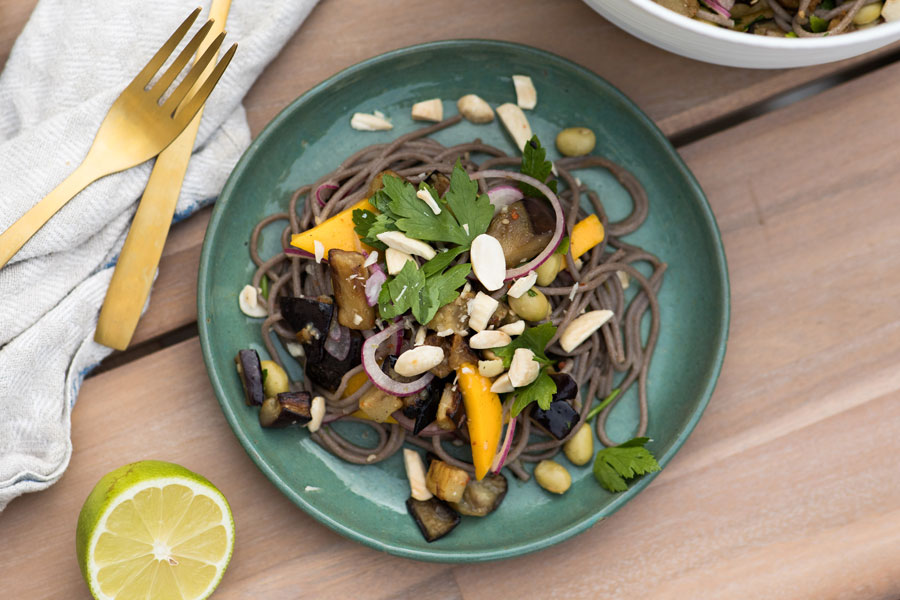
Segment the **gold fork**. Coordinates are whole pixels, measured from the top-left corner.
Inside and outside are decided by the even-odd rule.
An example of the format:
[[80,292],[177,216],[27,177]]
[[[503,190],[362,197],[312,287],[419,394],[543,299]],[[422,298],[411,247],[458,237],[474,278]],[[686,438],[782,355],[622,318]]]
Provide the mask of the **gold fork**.
[[172,54],[200,13],[199,7],[181,25],[114,102],[101,125],[87,155],[74,172],[0,235],[0,269],[4,266],[41,227],[75,195],[95,180],[137,165],[154,157],[173,141],[197,114],[228,65],[236,49],[236,44],[232,45],[191,98],[185,98],[217,53],[223,41],[224,33],[218,36],[189,70],[184,78],[165,101],[161,102],[162,97],[189,61],[211,29],[213,21],[208,21],[195,35],[154,85],[148,88],[153,78]]

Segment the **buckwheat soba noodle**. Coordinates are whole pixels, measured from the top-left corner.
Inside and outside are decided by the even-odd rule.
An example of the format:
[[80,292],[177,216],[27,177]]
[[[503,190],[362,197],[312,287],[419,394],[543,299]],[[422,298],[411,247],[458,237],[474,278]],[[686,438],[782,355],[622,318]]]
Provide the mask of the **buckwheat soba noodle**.
[[[626,169],[597,155],[558,159],[554,163],[568,235],[574,224],[595,212],[606,231],[602,241],[575,261],[569,250],[564,265],[551,285],[534,287],[546,296],[552,308],[548,320],[559,329],[546,347],[559,372],[569,374],[581,389],[569,402],[583,422],[595,400],[608,397],[616,386],[620,393],[597,415],[596,434],[605,446],[616,446],[607,433],[607,417],[627,390],[636,385],[639,411],[638,436],[644,435],[648,424],[647,377],[660,327],[660,315],[657,297],[667,265],[653,254],[621,239],[641,226],[648,214],[648,197],[637,178]],[[372,179],[388,169],[415,185],[436,173],[450,175],[458,160],[483,192],[506,181],[497,171],[502,169],[540,188],[542,183],[517,173],[521,160],[479,140],[446,147],[428,136],[456,124],[461,118],[457,116],[401,136],[389,143],[370,145],[347,158],[332,172],[294,192],[286,212],[269,215],[256,225],[250,237],[250,254],[257,267],[251,284],[258,289],[267,278],[268,298],[259,297],[270,315],[262,322],[262,337],[273,361],[282,362],[276,344],[297,343],[297,332],[281,317],[280,298],[334,296],[328,265],[290,249],[291,236],[313,227],[364,199]],[[406,442],[432,452],[443,461],[472,473],[475,468],[453,447],[469,447],[469,432],[463,425],[447,432],[432,425],[413,436],[412,420],[397,410],[395,423],[381,423],[351,415],[360,409],[359,401],[373,386],[371,379],[347,396],[345,392],[351,379],[365,368],[359,364],[346,372],[334,391],[322,388],[306,377],[290,384],[293,391],[306,391],[325,398],[326,410],[322,427],[310,435],[319,445],[346,461],[357,464],[376,464],[397,453]],[[554,457],[578,427],[558,440],[532,419],[534,403],[519,414],[505,464],[521,480],[530,477],[522,465]],[[612,174],[630,195],[634,206],[627,218],[610,223],[598,193],[584,185],[575,173],[587,169],[604,169]],[[563,349],[558,339],[569,323],[585,311],[610,309],[614,316],[570,353]],[[377,437],[376,445],[362,446],[350,441],[332,425],[339,421],[351,421],[368,425]],[[259,242],[262,230],[271,224],[284,222],[281,244],[287,250],[268,257],[260,255]],[[414,326],[404,327],[395,352],[413,347]],[[502,288],[488,294],[501,301],[514,281],[506,281]],[[366,339],[380,332],[377,326],[361,333]],[[642,322],[649,312],[649,330],[642,335]],[[460,254],[453,263],[468,262],[468,252]],[[617,373],[625,374],[617,386],[613,381]],[[639,290],[626,293],[626,287],[637,285]],[[581,205],[586,197],[590,212]],[[391,322],[376,321],[386,328]],[[478,280],[469,279],[477,290]]]

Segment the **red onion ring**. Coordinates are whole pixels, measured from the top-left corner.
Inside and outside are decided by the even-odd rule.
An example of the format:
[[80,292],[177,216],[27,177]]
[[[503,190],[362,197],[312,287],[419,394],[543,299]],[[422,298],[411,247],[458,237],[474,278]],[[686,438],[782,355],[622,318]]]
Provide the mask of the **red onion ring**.
[[517,187],[509,185],[500,185],[488,190],[487,194],[493,207],[495,216],[503,207],[523,199],[524,195]]
[[528,262],[506,271],[505,280],[511,280],[525,275],[530,271],[535,270],[555,252],[565,234],[565,220],[558,197],[543,183],[532,177],[514,171],[494,170],[483,170],[470,174],[471,179],[505,178],[527,183],[542,193],[552,205],[556,221],[554,232],[550,242],[535,258]]
[[405,326],[405,320],[400,320],[381,331],[367,338],[362,348],[362,363],[367,376],[378,389],[395,396],[407,396],[417,393],[426,387],[435,376],[429,372],[424,374],[417,380],[406,383],[395,381],[382,371],[376,360],[376,351],[381,343],[387,340],[399,330]]
[[298,256],[306,258],[315,258],[314,255],[306,251],[296,248],[292,247],[288,247],[283,249],[285,254]]
[[731,18],[730,11],[721,4],[716,0],[704,0],[705,3],[713,10],[722,16],[726,18]]
[[506,433],[502,444],[496,455],[491,468],[491,473],[498,473],[501,471],[512,445],[517,419],[512,417],[507,425]]
[[320,196],[321,191],[323,188],[328,189],[333,191],[338,189],[340,187],[336,184],[330,183],[324,183],[317,188],[315,194],[316,200],[320,207],[324,207],[326,204],[326,200],[322,200]]

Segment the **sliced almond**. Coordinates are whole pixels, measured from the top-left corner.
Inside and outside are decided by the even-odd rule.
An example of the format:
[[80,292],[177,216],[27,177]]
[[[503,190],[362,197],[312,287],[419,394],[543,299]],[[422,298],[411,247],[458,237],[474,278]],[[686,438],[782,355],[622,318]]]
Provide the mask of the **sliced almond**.
[[485,329],[489,320],[498,307],[500,302],[479,291],[474,298],[467,303],[467,310],[469,317],[468,323],[469,327],[477,332]]
[[251,285],[246,285],[241,291],[238,297],[239,305],[240,310],[247,316],[255,318],[263,318],[268,316],[267,307],[263,304],[259,303],[258,298],[258,290]]
[[507,292],[510,297],[517,298],[521,297],[525,293],[533,287],[537,279],[537,273],[534,271],[530,271],[524,276],[517,279]]
[[533,136],[530,125],[524,113],[520,107],[511,103],[507,103],[497,107],[497,113],[504,126],[514,141],[517,148],[522,151],[525,145]]
[[613,317],[613,312],[610,310],[593,310],[577,317],[568,325],[559,338],[560,345],[564,351],[571,352],[587,339],[603,325]]
[[368,267],[378,262],[379,255],[378,250],[373,250],[367,257],[363,264],[364,267]]
[[412,255],[417,255],[429,260],[436,255],[436,251],[429,245],[421,241],[409,237],[399,231],[387,231],[376,235],[377,239],[389,247]]
[[412,261],[418,269],[418,266],[413,257],[408,253],[389,247],[385,252],[385,259],[388,272],[390,275],[394,275],[399,272],[407,261]]
[[325,398],[321,396],[317,396],[313,398],[310,407],[310,411],[311,419],[308,424],[308,428],[310,432],[316,432],[320,427],[323,421],[326,410]]
[[417,197],[427,204],[434,214],[437,215],[441,213],[441,209],[438,204],[427,189],[421,189],[416,192]]
[[414,499],[422,501],[432,498],[433,494],[427,489],[426,482],[426,476],[423,462],[419,453],[409,448],[404,448],[403,452],[404,464],[407,477],[410,487],[411,495]]
[[524,75],[513,75],[512,78],[517,97],[517,105],[523,109],[531,109],[535,108],[537,100],[537,94],[531,78]]
[[419,327],[416,333],[414,340],[414,346],[419,346],[423,344],[426,338],[427,329],[424,325]]
[[534,352],[526,348],[517,348],[513,355],[513,358],[510,364],[509,375],[510,382],[515,388],[523,387],[531,383],[538,377],[540,369],[540,364],[534,360]]
[[422,374],[435,367],[443,361],[444,357],[444,351],[441,347],[426,345],[422,345],[413,348],[402,353],[398,358],[394,366],[395,371],[400,375],[406,377],[411,377]]
[[478,96],[474,94],[468,94],[461,97],[457,103],[457,107],[461,115],[469,121],[477,124],[481,124],[491,122],[494,118],[494,112],[488,103]]
[[525,327],[525,323],[522,319],[514,322],[500,327],[499,330],[511,336],[520,335],[524,332]]
[[496,393],[506,393],[513,392],[515,388],[512,384],[508,373],[499,376],[492,384],[490,391]]
[[485,377],[492,378],[501,374],[504,369],[502,359],[495,359],[493,360],[479,360],[478,365],[479,373]]
[[353,129],[363,131],[372,131],[391,130],[393,126],[381,113],[377,114],[370,114],[357,112],[352,115],[350,124]]
[[487,234],[481,234],[474,239],[471,246],[470,257],[474,274],[487,290],[492,291],[500,289],[503,285],[506,273],[506,262],[501,244],[496,238]]
[[469,346],[473,349],[486,349],[502,347],[508,345],[512,340],[508,334],[501,331],[493,330],[483,330],[472,336],[469,340]]
[[617,278],[618,278],[623,289],[627,289],[630,285],[630,277],[628,273],[624,271],[618,270],[620,271],[616,271]]
[[443,106],[440,99],[435,98],[415,103],[412,108],[411,114],[412,120],[418,120],[440,122],[443,118]]
[[324,257],[324,245],[318,240],[313,240],[314,252],[315,263],[321,263]]

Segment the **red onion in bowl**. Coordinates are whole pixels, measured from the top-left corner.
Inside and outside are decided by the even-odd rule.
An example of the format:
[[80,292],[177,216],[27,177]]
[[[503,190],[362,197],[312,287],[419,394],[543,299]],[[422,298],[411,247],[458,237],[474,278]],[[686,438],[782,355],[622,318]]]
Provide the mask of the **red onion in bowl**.
[[370,274],[365,285],[365,293],[367,302],[369,306],[373,306],[377,305],[382,286],[387,280],[387,276],[376,262],[369,267]]
[[509,185],[500,185],[488,190],[487,194],[493,207],[495,216],[500,210],[500,209],[524,198],[524,195],[517,187]]
[[499,473],[504,465],[506,459],[511,448],[517,421],[516,418],[511,418],[507,426],[505,437],[496,455],[491,468],[491,473]]
[[703,0],[705,4],[714,11],[727,19],[731,17],[729,9],[722,5],[716,0]]
[[367,375],[376,387],[385,392],[399,397],[412,395],[424,389],[435,376],[431,373],[426,373],[414,381],[406,383],[395,381],[383,372],[376,360],[376,351],[381,344],[391,338],[398,330],[402,330],[405,325],[405,320],[401,320],[394,323],[380,332],[369,337],[362,346],[362,364]]
[[323,188],[329,190],[333,191],[338,189],[340,187],[336,184],[330,183],[324,183],[317,188],[315,194],[316,200],[320,207],[324,207],[327,201],[322,199],[321,194]]
[[514,171],[496,170],[475,171],[469,176],[473,179],[507,178],[527,183],[542,193],[550,203],[553,209],[556,222],[554,232],[548,245],[534,258],[528,262],[506,271],[505,281],[526,275],[529,271],[535,270],[553,254],[564,236],[565,232],[565,220],[559,200],[556,194],[543,183],[532,177]]

